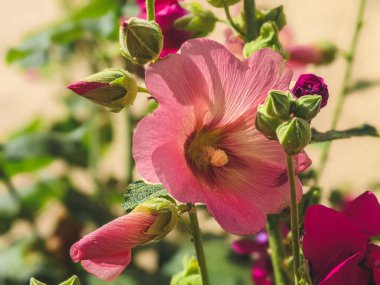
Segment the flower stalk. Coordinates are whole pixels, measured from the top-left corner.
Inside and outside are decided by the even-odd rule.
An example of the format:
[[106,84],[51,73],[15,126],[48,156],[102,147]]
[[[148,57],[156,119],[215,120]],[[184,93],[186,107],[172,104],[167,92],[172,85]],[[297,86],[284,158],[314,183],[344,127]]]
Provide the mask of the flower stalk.
[[269,238],[270,254],[272,264],[273,268],[274,278],[275,284],[280,285],[285,285],[287,284],[283,273],[281,264],[283,259],[284,259],[285,253],[282,240],[280,224],[280,219],[279,215],[269,215],[267,222],[267,230]]
[[242,30],[234,21],[230,13],[229,6],[227,1],[224,1],[223,7],[228,21],[234,30],[240,34],[240,35],[244,37],[246,36],[244,32]]
[[[346,66],[342,83],[333,115],[330,128],[331,130],[335,130],[339,121],[343,108],[345,100],[349,92],[349,87],[351,80],[353,68],[353,65],[355,57],[359,38],[362,27],[366,2],[366,0],[360,0],[358,12],[355,24],[355,29],[353,34],[349,51],[345,58],[346,58]],[[322,150],[320,161],[320,165],[317,174],[316,183],[317,185],[323,173],[328,159],[329,151],[331,146],[331,142],[326,142]]]
[[207,269],[205,256],[203,246],[202,238],[198,220],[196,209],[195,205],[191,203],[188,203],[189,209],[188,213],[189,213],[191,227],[191,231],[193,236],[194,245],[196,252],[197,258],[201,273],[202,283],[204,285],[210,285]]
[[296,193],[295,176],[293,156],[287,154],[287,164],[288,176],[290,187],[291,204],[290,213],[291,222],[292,242],[293,256],[293,260],[295,279],[295,284],[299,284],[298,283],[301,279],[299,270],[301,267],[300,244],[299,233],[299,217],[297,201]]
[[146,0],[146,6],[147,16],[147,20],[151,21],[155,21],[155,7],[154,0]]
[[257,27],[256,15],[255,0],[244,0],[244,8],[246,27],[246,36],[247,42],[249,42],[257,38],[258,36],[257,31],[256,33]]

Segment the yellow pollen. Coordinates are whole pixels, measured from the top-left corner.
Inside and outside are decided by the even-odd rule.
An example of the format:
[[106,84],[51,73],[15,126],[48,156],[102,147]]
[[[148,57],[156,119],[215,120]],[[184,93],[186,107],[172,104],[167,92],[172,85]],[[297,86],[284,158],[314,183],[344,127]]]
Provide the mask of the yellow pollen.
[[227,155],[224,151],[220,149],[216,149],[210,146],[203,146],[202,149],[203,156],[202,158],[205,162],[210,164],[215,167],[223,167],[228,163],[228,159]]

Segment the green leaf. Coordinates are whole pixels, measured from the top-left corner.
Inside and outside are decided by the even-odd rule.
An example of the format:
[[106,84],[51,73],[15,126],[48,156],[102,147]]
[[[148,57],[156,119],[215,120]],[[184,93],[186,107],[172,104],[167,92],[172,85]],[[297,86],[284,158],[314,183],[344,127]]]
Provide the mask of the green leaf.
[[313,128],[312,131],[312,143],[320,142],[333,141],[331,140],[344,139],[354,137],[368,136],[375,137],[379,137],[379,134],[375,127],[372,126],[367,124],[358,127],[352,128],[346,130],[340,131],[333,130],[325,132],[320,132]]
[[40,281],[39,281],[36,279],[32,277],[30,280],[30,283],[28,284],[33,285],[45,285],[47,284],[42,282]]
[[128,188],[124,194],[124,200],[123,207],[126,212],[130,212],[137,206],[142,203],[151,198],[158,197],[163,197],[168,199],[173,200],[169,195],[166,189],[160,184],[146,184],[144,181],[140,180],[129,184]]
[[61,285],[81,285],[81,284],[78,277],[75,275],[74,275],[68,279],[67,280],[60,283],[58,284]]
[[348,92],[351,93],[360,91],[380,85],[380,80],[358,80],[358,81],[353,84],[353,85],[349,87]]

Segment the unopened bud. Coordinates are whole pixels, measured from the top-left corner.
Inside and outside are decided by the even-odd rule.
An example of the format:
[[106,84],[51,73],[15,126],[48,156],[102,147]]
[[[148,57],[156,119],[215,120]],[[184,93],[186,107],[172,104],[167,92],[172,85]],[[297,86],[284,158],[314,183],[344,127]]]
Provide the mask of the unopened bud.
[[281,54],[286,59],[287,55],[283,49],[278,37],[278,28],[274,22],[267,22],[262,25],[260,32],[260,36],[256,40],[246,43],[243,50],[243,54],[245,58],[249,58],[255,52],[261,49],[270,48],[275,51]]
[[226,4],[229,6],[233,5],[239,2],[241,0],[207,0],[208,3],[213,6],[219,8],[224,7],[225,3]]
[[284,149],[287,154],[292,155],[300,153],[309,143],[311,139],[311,132],[310,127],[308,122],[300,118],[295,117],[291,120],[285,122],[278,126],[276,132],[279,142],[283,145]]
[[59,285],[81,285],[81,284],[78,277],[75,275],[73,275],[73,276],[66,280],[58,284]]
[[32,277],[30,280],[30,283],[28,284],[33,285],[46,285],[46,284]]
[[280,119],[276,117],[271,116],[265,111],[265,107],[261,104],[258,108],[255,123],[257,131],[258,130],[263,134],[269,139],[273,140],[277,138],[276,130],[279,125],[283,123],[284,122]]
[[123,22],[119,31],[119,39],[122,55],[134,63],[142,65],[158,59],[163,47],[163,35],[160,26],[155,22],[133,17],[128,20]]
[[285,119],[289,118],[291,109],[292,99],[291,95],[289,92],[285,92],[277,90],[273,90],[269,92],[264,104],[266,113],[270,115],[271,116],[283,119]]
[[192,37],[204,37],[214,30],[217,19],[214,15],[212,11],[208,10],[204,10],[200,4],[196,3],[188,3],[185,7],[190,13],[176,20],[174,24],[174,28],[191,32]]
[[295,84],[292,90],[292,93],[298,98],[302,97],[306,95],[318,95],[322,96],[321,108],[322,108],[327,105],[327,103],[329,96],[328,86],[325,84],[324,79],[320,77],[313,74],[304,74],[300,75]]
[[283,10],[283,6],[281,5],[279,6],[269,10],[256,10],[256,16],[258,23],[259,27],[260,26],[266,22],[270,22],[270,21],[274,22],[279,30],[281,30],[286,24],[286,18],[285,14]]
[[113,112],[118,112],[126,106],[133,104],[137,94],[137,84],[133,75],[121,69],[111,68],[92,75],[86,78],[82,81],[79,81],[69,85],[67,88],[80,95],[92,101],[93,102],[108,108]]
[[185,256],[184,260],[183,261],[183,266],[184,270],[174,275],[170,283],[170,285],[202,285],[202,281],[199,267],[198,262],[195,257],[191,257]]
[[301,97],[296,101],[295,116],[296,116],[305,120],[308,121],[312,120],[319,112],[321,107],[322,97],[323,96],[317,95],[306,95]]
[[146,234],[154,236],[153,240],[159,240],[161,239],[174,229],[177,224],[178,220],[178,211],[176,206],[173,201],[165,198],[157,197],[148,200],[137,206],[132,212],[148,212],[153,215],[157,216],[157,218],[153,225],[146,231]]

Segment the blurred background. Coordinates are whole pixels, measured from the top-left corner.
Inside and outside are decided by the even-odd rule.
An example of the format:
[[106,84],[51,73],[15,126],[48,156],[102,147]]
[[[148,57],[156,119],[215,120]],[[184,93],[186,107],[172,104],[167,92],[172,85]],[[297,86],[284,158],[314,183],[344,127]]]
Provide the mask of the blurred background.
[[[65,85],[107,67],[124,67],[124,62],[119,55],[117,27],[120,16],[138,14],[137,7],[132,3],[119,0],[0,0],[0,37],[0,168],[0,284],[26,284],[32,275],[49,284],[56,284],[74,274],[79,275],[83,284],[103,284],[94,278],[85,274],[79,265],[70,262],[69,247],[83,235],[123,213],[121,205],[127,184],[140,176],[131,169],[130,153],[124,147],[130,145],[130,137],[133,126],[146,111],[146,97],[141,95],[131,110],[115,114],[107,112],[66,90]],[[349,94],[337,129],[345,129],[368,123],[380,130],[380,0],[368,0],[354,65],[352,85],[361,80],[362,87]],[[298,0],[270,1],[258,1],[257,6],[268,8],[283,4],[294,44],[307,44],[322,40],[331,40],[342,52],[349,48],[359,1],[348,2],[319,0],[309,1]],[[378,138],[363,137],[333,142],[325,172],[320,181],[326,200],[330,192],[336,189],[349,192],[354,196],[368,190],[380,190],[380,142]],[[168,284],[171,275],[180,270],[183,254],[192,252],[188,228],[180,227],[162,243],[148,245],[136,251],[133,265],[114,284]],[[218,266],[210,270],[217,279],[214,284],[249,284],[250,259],[231,253],[229,242],[237,237],[226,236],[212,220],[203,212],[202,226],[205,230],[210,256]],[[307,71],[324,77],[330,92],[329,103],[313,123],[320,132],[328,130],[343,76],[345,61],[340,55],[331,65],[321,67],[309,66]],[[316,167],[319,161],[321,144],[308,146],[307,151]],[[223,43],[225,26],[219,23],[211,38]],[[222,11],[214,9],[214,13],[223,17]],[[186,234],[186,239],[178,238],[180,234]],[[209,9],[209,5],[203,0],[203,5]]]

